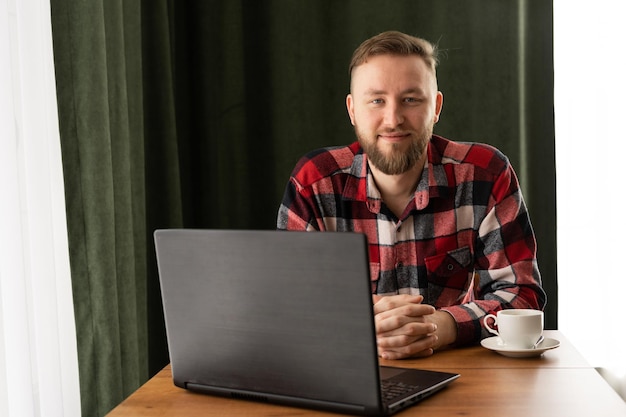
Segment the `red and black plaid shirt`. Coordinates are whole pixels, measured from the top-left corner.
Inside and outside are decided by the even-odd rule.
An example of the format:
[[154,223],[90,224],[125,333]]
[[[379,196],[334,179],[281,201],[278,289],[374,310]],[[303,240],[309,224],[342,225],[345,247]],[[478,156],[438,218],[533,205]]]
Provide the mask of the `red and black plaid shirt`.
[[536,261],[536,241],[516,176],[507,158],[496,149],[487,145],[454,142],[434,135],[428,146],[428,160],[412,200],[399,220],[385,205],[369,171],[366,157],[357,141],[348,146],[321,149],[308,154],[299,161],[290,177],[278,215],[277,228],[286,230],[363,232],[368,238],[372,292],[383,295],[406,293],[423,295],[426,303],[450,313],[458,324],[458,345],[475,342],[489,335],[482,326],[482,317],[504,308],[523,308],[544,309],[546,299]]

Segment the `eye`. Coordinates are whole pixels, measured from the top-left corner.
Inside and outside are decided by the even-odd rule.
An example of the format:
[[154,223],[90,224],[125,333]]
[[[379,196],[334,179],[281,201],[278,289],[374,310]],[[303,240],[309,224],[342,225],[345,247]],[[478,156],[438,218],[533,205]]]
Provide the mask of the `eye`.
[[379,98],[375,98],[377,99],[373,99],[369,102],[372,104],[377,104],[375,105],[382,104],[384,102],[383,99]]
[[404,100],[405,103],[414,104],[418,104],[422,102],[423,100],[423,99],[416,97],[408,97],[404,98]]

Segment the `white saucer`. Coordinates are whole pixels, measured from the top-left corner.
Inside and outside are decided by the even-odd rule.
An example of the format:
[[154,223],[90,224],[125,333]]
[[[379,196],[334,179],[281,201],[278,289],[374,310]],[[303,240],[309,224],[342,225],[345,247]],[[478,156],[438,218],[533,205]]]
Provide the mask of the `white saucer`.
[[508,357],[520,358],[529,357],[534,357],[542,355],[545,351],[559,347],[560,343],[558,340],[550,338],[546,338],[534,349],[523,349],[507,347],[499,337],[495,336],[481,340],[481,345],[486,348]]

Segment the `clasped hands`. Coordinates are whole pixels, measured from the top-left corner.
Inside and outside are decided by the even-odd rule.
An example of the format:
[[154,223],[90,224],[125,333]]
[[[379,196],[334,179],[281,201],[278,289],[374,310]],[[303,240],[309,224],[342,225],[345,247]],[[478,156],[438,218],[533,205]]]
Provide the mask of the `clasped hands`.
[[377,336],[378,354],[384,359],[398,359],[410,357],[421,357],[433,355],[434,350],[455,341],[449,337],[453,334],[456,339],[456,325],[451,315],[442,311],[437,311],[432,305],[422,304],[423,296],[400,294],[402,295],[383,296],[373,295],[375,323]]

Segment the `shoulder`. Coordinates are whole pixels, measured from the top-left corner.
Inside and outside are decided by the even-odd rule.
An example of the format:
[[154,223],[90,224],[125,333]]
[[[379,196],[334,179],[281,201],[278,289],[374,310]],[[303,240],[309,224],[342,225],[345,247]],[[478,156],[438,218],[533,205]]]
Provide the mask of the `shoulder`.
[[500,150],[493,146],[487,144],[474,142],[458,142],[447,139],[440,136],[433,136],[431,141],[432,145],[431,155],[434,162],[444,164],[468,164],[480,169],[488,171],[496,175],[509,168],[509,160]]
[[362,152],[359,143],[355,142],[350,145],[346,146],[327,147],[315,150],[304,155],[297,163],[292,173],[292,178],[296,180],[300,185],[306,187],[324,178],[330,177],[339,173],[349,172],[353,164],[356,155]]

